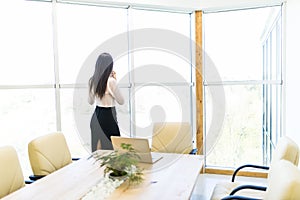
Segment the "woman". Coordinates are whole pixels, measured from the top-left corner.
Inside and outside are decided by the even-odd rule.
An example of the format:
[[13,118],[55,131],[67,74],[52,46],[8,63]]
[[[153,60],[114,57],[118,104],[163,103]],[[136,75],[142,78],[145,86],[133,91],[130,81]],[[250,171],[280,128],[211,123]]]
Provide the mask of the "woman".
[[91,128],[91,132],[92,152],[98,149],[113,149],[110,137],[114,135],[115,136],[120,136],[120,133],[117,120],[115,106],[115,101],[119,104],[124,104],[124,99],[117,85],[116,76],[115,72],[111,70],[113,70],[113,60],[110,54],[106,53],[102,53],[98,58],[96,62],[95,69],[93,76],[89,79],[89,95],[88,102],[92,105],[96,102],[96,107],[94,113],[92,117],[90,126]]

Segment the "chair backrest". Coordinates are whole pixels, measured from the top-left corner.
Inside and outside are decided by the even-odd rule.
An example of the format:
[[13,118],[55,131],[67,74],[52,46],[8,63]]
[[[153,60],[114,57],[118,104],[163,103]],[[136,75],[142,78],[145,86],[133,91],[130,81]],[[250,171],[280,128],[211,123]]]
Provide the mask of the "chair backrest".
[[151,149],[152,151],[169,153],[181,153],[188,154],[193,148],[191,126],[189,123],[185,122],[164,122],[160,123],[155,123],[153,127],[152,143],[152,147]]
[[47,175],[71,163],[72,162],[72,158],[64,136],[62,133],[51,133],[37,138],[31,141],[28,145],[28,150],[31,167],[34,175]]
[[273,165],[273,162],[276,162],[283,159],[283,160],[287,160],[291,162],[295,165],[297,166],[299,161],[299,148],[297,144],[287,136],[284,136],[279,139],[279,140],[274,153],[272,157],[271,166]]
[[5,147],[0,147],[0,164],[1,162],[0,171],[0,198],[1,198],[21,188],[25,185],[24,183],[24,179],[21,167],[19,161],[18,156],[16,151],[13,147],[9,146],[3,146]]
[[273,166],[270,170],[268,178],[268,185],[265,197],[264,199],[269,200],[286,200],[284,199],[293,200],[299,200],[300,198],[300,172],[297,166],[296,166],[292,163],[290,161],[284,160],[279,160],[281,161],[274,162]]

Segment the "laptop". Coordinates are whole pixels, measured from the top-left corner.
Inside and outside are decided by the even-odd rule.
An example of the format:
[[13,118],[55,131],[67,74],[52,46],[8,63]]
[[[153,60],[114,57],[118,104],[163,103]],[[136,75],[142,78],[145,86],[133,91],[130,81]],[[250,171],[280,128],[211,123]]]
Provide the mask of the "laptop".
[[154,155],[151,153],[149,144],[148,139],[144,138],[132,138],[115,136],[111,136],[111,139],[114,150],[123,151],[124,151],[121,146],[122,143],[129,144],[131,144],[134,149],[135,149],[136,153],[140,156],[140,160],[138,160],[142,163],[150,163],[152,164],[156,162],[161,159],[162,159],[162,156],[156,155]]

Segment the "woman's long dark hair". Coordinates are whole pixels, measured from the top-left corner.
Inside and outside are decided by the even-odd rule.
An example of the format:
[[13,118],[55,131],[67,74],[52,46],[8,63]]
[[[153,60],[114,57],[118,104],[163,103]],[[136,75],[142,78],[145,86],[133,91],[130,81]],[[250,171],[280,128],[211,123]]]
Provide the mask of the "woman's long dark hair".
[[96,60],[95,70],[93,76],[90,78],[89,83],[89,90],[101,99],[104,96],[106,89],[108,79],[112,71],[113,67],[113,61],[112,56],[108,53],[103,53],[99,55],[97,61]]

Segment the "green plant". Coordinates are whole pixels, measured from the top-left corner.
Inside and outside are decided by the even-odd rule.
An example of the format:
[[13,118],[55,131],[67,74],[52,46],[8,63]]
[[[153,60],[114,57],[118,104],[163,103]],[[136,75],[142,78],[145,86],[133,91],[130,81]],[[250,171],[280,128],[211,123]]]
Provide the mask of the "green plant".
[[120,152],[120,151],[115,150],[107,154],[103,154],[99,155],[96,151],[93,155],[96,161],[100,161],[100,167],[101,167],[105,166],[104,173],[104,175],[108,174],[115,177],[120,176],[124,176],[128,179],[129,183],[129,185],[132,184],[137,184],[141,183],[143,179],[143,175],[142,171],[137,164],[138,164],[139,156],[134,149],[131,144],[127,144],[123,143],[122,142],[121,147],[124,151]]

